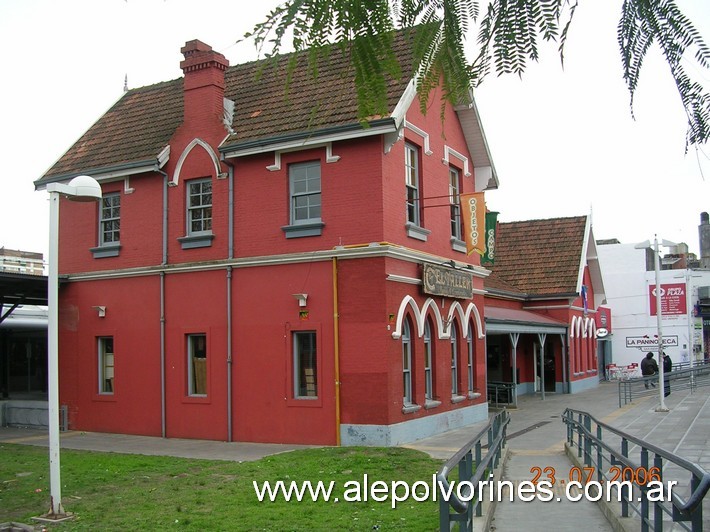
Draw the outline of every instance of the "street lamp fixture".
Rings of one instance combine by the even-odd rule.
[[[90,176],[81,175],[72,179],[68,184],[58,183],[49,183],[46,188],[49,195],[50,205],[48,278],[48,407],[50,482],[50,507],[48,513],[41,518],[58,522],[69,517],[63,509],[61,498],[59,418],[58,335],[58,261],[59,219],[59,200],[61,195],[72,201],[86,202],[97,201],[103,196],[98,182]]]
[[[669,410],[665,403],[664,368],[662,355],[663,351],[662,314],[660,280],[660,268],[659,245],[657,235],[654,235],[653,247],[651,247],[651,243],[647,240],[641,243],[635,245],[635,249],[653,249],[654,255],[655,288],[657,326],[658,347],[659,361],[658,359],[659,375],[659,387],[660,404],[656,411],[659,412],[668,412]],[[668,247],[676,246],[676,243],[662,239],[661,245]]]

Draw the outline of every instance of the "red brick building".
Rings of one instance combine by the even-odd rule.
[[[485,302],[487,357],[489,388],[515,383],[517,393],[574,393],[597,385],[605,365],[598,360],[602,353],[597,338],[598,321],[601,315],[609,316],[609,308],[601,307],[605,302],[605,295],[590,218],[586,216],[525,221],[499,224],[496,245],[495,265],[488,266],[493,272],[484,282],[487,291]]]
[[[204,43],[192,40],[182,49],[184,78],[128,91],[36,184],[37,189],[86,173],[103,186],[100,205],[60,202],[60,273],[65,279],[60,291],[60,402],[68,407],[70,429],[237,441],[393,445],[487,418],[485,382],[484,280],[488,274],[476,254],[467,257],[462,240],[457,195],[497,188],[497,180],[473,101],[446,108],[443,123],[437,111],[422,115],[411,78],[388,82],[389,115],[370,119],[366,127],[358,120],[351,72],[346,59],[334,51],[313,80],[302,54],[286,90],[287,56],[263,69],[260,62],[234,66]],[[403,32],[394,44],[407,72],[409,43]],[[425,273],[441,281],[426,292],[422,282]]]

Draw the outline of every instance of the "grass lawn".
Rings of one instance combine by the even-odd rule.
[[[431,485],[433,475],[441,463],[418,451],[396,448],[360,448],[346,447],[302,450],[272,456],[253,462],[233,462],[66,450],[61,452],[62,497],[65,510],[76,514],[76,519],[51,528],[58,530],[154,530],[173,529],[196,530],[436,530],[438,526],[438,503],[409,500],[391,508],[391,499],[380,501],[345,502],[345,498],[355,499],[355,481],[363,484],[363,476],[367,473],[370,485],[376,481],[407,481],[411,487],[417,480]],[[31,517],[45,513],[49,506],[48,452],[46,448],[0,443],[0,523],[11,521],[31,524]],[[270,501],[259,502],[252,481],[262,488],[265,480],[273,483],[279,480],[289,483],[293,481],[335,481],[331,500],[312,502],[309,495],[302,502]]]

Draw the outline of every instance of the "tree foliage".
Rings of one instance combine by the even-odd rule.
[[[432,89],[442,87],[442,109],[446,101],[456,104],[467,100],[471,87],[478,86],[490,73],[522,75],[529,62],[539,60],[539,46],[546,41],[556,42],[563,62],[565,43],[579,0],[386,0],[287,0],[269,13],[266,20],[244,37],[253,39],[258,49],[268,57],[277,55],[288,44],[296,51],[309,50],[312,66],[316,68],[318,58],[331,51],[333,43],[349,55],[354,72],[361,119],[386,113],[386,79],[403,75],[416,75],[421,106],[424,111]],[[701,84],[691,78],[683,64],[690,56],[701,69],[710,69],[710,50],[693,24],[680,10],[674,0],[623,0],[617,32],[624,78],[629,91],[631,112],[644,58],[653,45],[659,46],[674,80],[687,116],[686,146],[704,144],[710,136],[710,95]],[[413,48],[415,72],[402,72],[391,47],[394,30],[415,26],[419,28]],[[477,25],[477,55],[471,60],[466,57],[464,50],[466,35],[471,25]]]

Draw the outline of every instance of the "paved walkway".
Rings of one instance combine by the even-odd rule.
[[[618,385],[614,382],[603,382],[595,389],[572,395],[547,394],[544,402],[539,396],[521,396],[517,409],[510,410],[511,420],[508,430],[509,458],[503,470],[503,478],[515,481],[532,480],[532,468],[555,468],[557,477],[568,478],[571,464],[563,452],[567,429],[560,417],[567,407],[588,412],[598,419],[629,433],[682,456],[710,471],[710,388],[699,388],[692,396],[686,390],[673,393],[665,400],[670,412],[657,413],[658,397],[645,397],[622,408],[618,408]],[[310,447],[297,445],[234,443],[70,431],[61,434],[61,447],[65,448],[139,454],[244,461],[256,460],[269,455]],[[612,530],[596,505],[575,503],[571,512],[566,500],[559,503],[502,503],[497,506],[490,529],[499,532],[511,530],[550,531],[550,523],[555,523],[554,530]],[[426,452],[435,458],[446,459],[452,455],[486,424],[482,423],[421,440],[405,446]],[[47,446],[47,431],[0,427],[0,442]],[[710,501],[706,500],[703,508],[706,519],[710,518]],[[705,529],[710,530],[710,520]],[[675,474],[669,470],[663,474]]]
[[[518,408],[510,410],[511,420],[508,430],[508,460],[502,471],[502,479],[515,481],[532,480],[532,468],[554,468],[558,479],[568,479],[571,463],[565,454],[566,428],[560,417],[566,408],[586,411],[599,420],[637,437],[678,454],[710,471],[710,388],[699,388],[691,396],[687,390],[672,393],[665,401],[670,412],[655,412],[659,402],[659,397],[645,397],[621,408],[618,407],[618,384],[614,382],[601,382],[598,388],[573,395],[547,394],[544,402],[540,397],[531,395],[519,397]],[[519,530],[548,532],[554,522],[553,530],[609,530],[613,529],[596,504],[588,502],[571,503],[563,496],[560,503],[508,501],[496,505],[491,528],[497,532]],[[469,427],[415,442],[407,446],[424,451],[434,457],[446,459],[467,442],[485,423],[473,427]],[[707,496],[703,506],[706,530],[710,530],[710,501]],[[670,467],[664,469],[664,479],[673,479],[674,471]],[[640,530],[640,521],[636,520],[631,523],[633,530]]]

